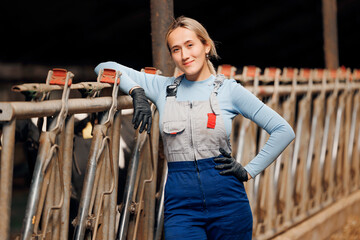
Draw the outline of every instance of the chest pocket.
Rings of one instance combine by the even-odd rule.
[[[186,122],[183,120],[181,121],[175,121],[165,122],[163,126],[163,129],[164,133],[171,135],[176,135],[182,133],[184,131],[186,126]]]
[[[189,141],[187,130],[187,115],[188,111],[185,105],[188,103],[181,102],[177,102],[174,98],[168,98],[167,103],[166,101],[165,107],[163,123],[163,132],[162,136],[165,144],[170,153],[182,152],[188,148],[188,139]]]
[[[163,122],[163,139],[170,154],[171,153],[177,153],[186,151],[188,148],[188,135],[186,129],[186,120],[181,121],[178,120],[176,121]]]

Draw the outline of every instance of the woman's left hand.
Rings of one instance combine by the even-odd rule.
[[[146,97],[144,89],[140,87],[136,87],[138,88],[133,88],[130,92],[130,94],[133,99],[133,104],[134,110],[132,122],[134,124],[134,128],[137,129],[141,122],[141,125],[139,131],[141,134],[145,129],[149,134],[151,130],[152,120],[152,114],[150,104],[148,101],[147,97]]]
[[[221,165],[217,165],[216,164],[215,169],[220,170],[224,170],[219,173],[222,175],[234,175],[240,182],[248,181],[248,173],[240,163],[236,162],[236,160],[235,159],[231,157],[230,153],[227,153],[224,149],[220,148],[219,150],[222,156],[216,157],[214,160],[215,163],[222,163]]]

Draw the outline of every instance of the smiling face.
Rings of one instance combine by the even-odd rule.
[[[210,70],[207,63],[206,55],[210,50],[210,46],[206,42],[204,45],[194,32],[186,28],[178,27],[171,32],[168,37],[168,46],[169,46],[172,58],[175,64],[181,71],[185,73],[187,79],[191,81],[199,81],[207,79],[211,74]]]

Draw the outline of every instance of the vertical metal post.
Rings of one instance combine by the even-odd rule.
[[[63,172],[62,174],[60,174],[60,171],[63,171],[63,159],[65,148],[65,146],[64,146],[66,142],[65,138],[66,136],[64,131],[61,131],[57,137],[59,142],[59,152],[58,152],[56,157],[54,158],[57,158],[59,164],[54,164],[55,168],[54,169],[53,175],[55,176],[54,187],[53,187],[55,191],[54,194],[53,206],[52,207],[57,203],[61,202],[63,200],[64,194],[62,190],[64,187],[63,185],[62,187],[63,179],[61,179],[61,175],[63,176]],[[52,230],[51,228],[52,234],[52,240],[57,240],[61,239],[60,234],[62,226],[61,221],[61,212],[62,208],[58,209],[54,209],[52,213]]]
[[[66,123],[65,130],[65,136],[64,149],[62,167],[64,182],[64,202],[63,206],[61,210],[61,224],[62,224],[61,228],[60,239],[68,239],[69,219],[69,215],[71,188],[71,182],[73,149],[74,125],[74,117],[73,115],[69,117]]]
[[[137,173],[139,168],[140,154],[140,150],[146,140],[146,134],[137,134],[136,144],[134,148],[133,154],[129,163],[128,172],[124,191],[123,202],[123,207],[122,212],[120,218],[120,223],[118,229],[117,235],[117,239],[121,240],[125,240],[127,236],[127,232],[129,224],[130,214],[132,208],[132,201],[135,187],[137,179]]]
[[[325,62],[326,68],[331,69],[335,69],[339,67],[338,45],[337,30],[337,11],[336,0],[322,0],[323,23],[324,48],[325,58]]]
[[[145,194],[148,202],[148,224],[149,228],[148,237],[147,239],[153,239],[155,230],[155,220],[156,198],[156,186],[158,175],[158,171],[159,151],[158,153],[159,145],[160,134],[159,129],[159,112],[157,111],[156,110],[153,116],[153,120],[154,126],[152,127],[152,131],[151,135],[148,135],[152,138],[150,140],[149,138],[150,146],[150,154],[152,154],[151,158],[150,156],[150,161],[152,158],[153,162],[153,170],[152,168],[153,173],[153,177],[152,181],[147,188],[147,190]]]
[[[118,175],[119,154],[120,138],[121,124],[121,111],[118,111],[115,115],[113,124],[112,133],[112,146],[113,162],[113,166],[111,166],[114,170],[114,176],[115,188],[110,197],[110,205],[109,228],[109,239],[111,240],[115,239],[116,233],[116,214],[118,210],[117,209],[117,199],[118,179]]]
[[[163,170],[161,180],[159,192],[161,194],[158,201],[159,201],[158,206],[158,210],[156,218],[156,228],[154,232],[154,240],[161,240],[163,230],[164,218],[164,190],[165,188],[168,170],[167,171],[167,166],[166,162],[163,166]]]
[[[96,238],[99,239],[108,239],[108,234],[109,220],[108,215],[109,217],[109,196],[104,194],[103,198],[101,197],[103,193],[107,191],[110,187],[110,181],[111,181],[110,177],[112,177],[110,173],[111,171],[110,160],[109,162],[110,156],[109,150],[109,146],[106,146],[108,147],[104,149],[103,155],[101,173],[100,180],[98,184],[98,196],[96,200],[99,199],[99,201],[95,201],[96,206],[94,206],[94,210],[95,209],[99,210],[99,207],[101,207],[100,212],[102,212],[102,217],[98,216],[98,218],[102,219],[102,223],[99,228],[99,237]],[[101,235],[102,233],[102,238],[100,237]],[[102,199],[102,204],[101,202]]]
[[[22,239],[26,240],[31,239],[34,229],[34,225],[38,219],[36,219],[36,214],[38,209],[40,197],[42,190],[42,185],[44,178],[44,169],[45,162],[49,155],[51,145],[55,140],[55,135],[49,132],[43,132],[40,137],[40,143],[37,157],[31,184],[29,192],[28,203],[27,201],[26,211],[23,223],[21,240]],[[50,164],[48,171],[52,171],[49,169],[52,167]]]
[[[174,69],[174,65],[170,56],[165,40],[165,36],[166,32],[174,17],[174,7],[173,0],[151,0],[151,24],[152,44],[153,62],[153,66],[162,71],[164,75],[168,76],[172,76]]]
[[[3,124],[3,144],[1,153],[0,182],[0,213],[2,213],[0,228],[0,238],[5,240],[10,239],[10,224],[11,206],[12,190],[13,170],[14,152],[15,138],[16,120],[14,119],[9,122]]]
[[[87,166],[86,175],[85,173],[83,188],[77,216],[77,225],[74,232],[74,238],[72,239],[80,240],[84,239],[87,226],[88,218],[89,214],[89,210],[93,189],[97,189],[94,187],[95,181],[95,175],[98,167],[97,162],[97,155],[101,147],[103,127],[102,125],[95,125],[93,133],[93,137],[90,150]]]

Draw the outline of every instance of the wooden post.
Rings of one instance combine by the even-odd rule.
[[[339,67],[338,47],[337,30],[337,11],[336,0],[322,0],[323,23],[324,39],[325,66],[329,69],[335,69]]]
[[[165,41],[165,36],[166,32],[174,17],[173,0],[151,0],[151,16],[152,42],[153,62],[153,66],[162,71],[163,75],[168,76],[172,76],[175,68],[171,58],[167,47]]]

